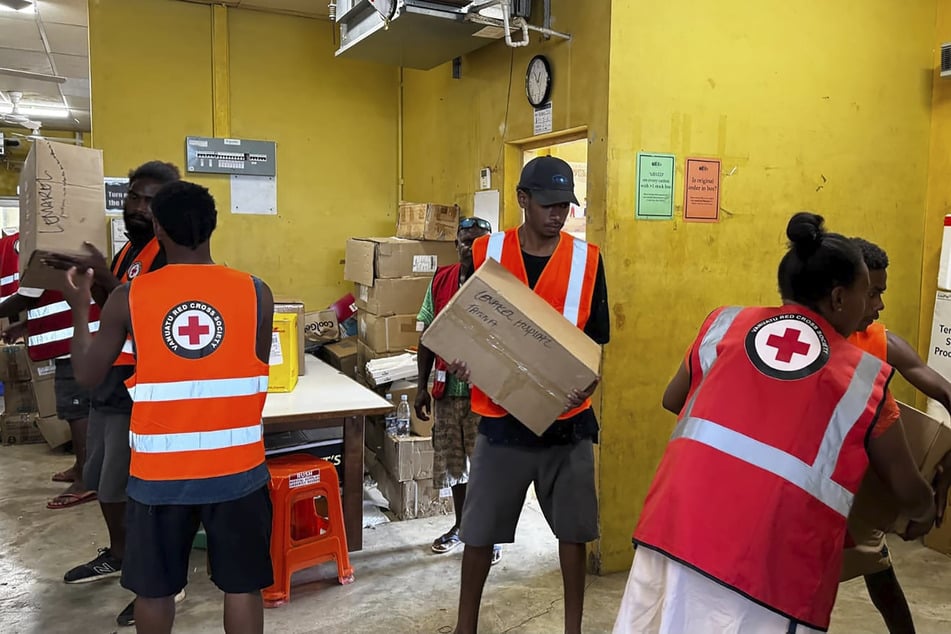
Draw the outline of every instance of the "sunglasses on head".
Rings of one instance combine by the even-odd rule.
[[[460,220],[458,227],[459,230],[469,229],[474,227],[478,227],[492,233],[492,228],[491,223],[484,219],[476,217],[468,217]]]

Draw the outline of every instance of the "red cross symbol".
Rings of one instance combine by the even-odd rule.
[[[189,338],[190,345],[199,345],[202,335],[210,334],[210,327],[207,325],[201,325],[198,316],[193,315],[188,317],[188,326],[179,326],[178,334]]]
[[[789,327],[785,331],[782,337],[775,334],[770,335],[765,344],[777,349],[776,360],[782,362],[789,362],[795,354],[805,355],[809,353],[811,346],[810,344],[799,340],[800,330]]]

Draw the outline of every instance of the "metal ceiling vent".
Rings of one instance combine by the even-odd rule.
[[[940,75],[942,77],[951,77],[951,43],[946,43],[941,46],[941,52]]]
[[[542,26],[530,24],[532,0],[338,0],[334,3],[335,17],[340,29],[340,46],[336,52],[337,56],[427,70],[503,38],[510,47],[528,46],[530,32],[570,39],[570,35],[550,30],[550,0],[543,0],[544,14]]]

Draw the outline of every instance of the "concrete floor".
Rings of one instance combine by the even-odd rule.
[[[132,597],[113,580],[77,586],[64,586],[62,576],[68,567],[89,560],[107,539],[96,503],[70,509],[47,511],[44,502],[62,488],[48,479],[51,474],[69,465],[70,457],[50,453],[45,445],[0,448],[0,622],[1,634],[98,634],[118,631],[113,619]],[[265,613],[267,631],[291,634],[318,633],[450,633],[454,622],[462,549],[445,556],[432,555],[428,547],[432,539],[447,528],[447,517],[387,524],[365,531],[365,550],[352,556],[357,582],[348,586],[338,586],[334,567],[322,566],[298,575],[290,604]],[[535,503],[527,503],[515,545],[507,547],[501,563],[491,572],[482,610],[482,632],[528,634],[560,631],[562,619],[561,586],[555,544]],[[910,600],[920,634],[945,634],[951,631],[951,560],[919,545],[891,540],[900,578]],[[193,571],[187,599],[179,608],[175,632],[188,633],[220,632],[221,595],[204,574],[204,554],[198,551],[192,557]],[[886,631],[866,596],[861,580],[843,585],[833,619],[832,634],[878,634]],[[595,633],[610,631],[627,575],[623,574],[589,578],[584,631]]]

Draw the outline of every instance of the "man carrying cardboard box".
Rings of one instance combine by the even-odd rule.
[[[135,359],[128,346],[92,392],[87,439],[88,453],[83,478],[87,487],[98,492],[101,510],[108,530],[109,546],[100,549],[96,558],[67,572],[63,580],[69,584],[85,583],[121,574],[126,544],[126,488],[128,484],[130,459],[129,430],[132,402],[124,382],[133,374]],[[84,259],[62,256],[48,258],[49,265],[65,270],[77,265],[81,270],[92,269],[94,273],[92,295],[98,306],[104,306],[112,290],[142,274],[163,268],[167,261],[166,255],[154,233],[150,206],[153,198],[163,185],[179,180],[180,174],[176,165],[151,160],[129,174],[129,190],[124,204],[123,217],[129,242],[114,258],[110,267],[100,252],[87,246],[90,255]],[[134,600],[117,616],[117,624],[125,626],[134,624]],[[67,309],[65,316],[72,319]]]
[[[540,438],[473,385],[471,393],[473,411],[482,417],[470,468],[470,477],[463,514],[460,537],[465,546],[457,628],[458,634],[476,634],[482,592],[492,558],[493,544],[511,543],[529,485],[533,484],[544,514],[559,542],[559,553],[564,585],[566,634],[581,632],[585,576],[585,544],[599,536],[597,500],[594,476],[593,443],[597,441],[599,428],[590,401],[596,382],[584,393],[573,391],[562,415]],[[598,248],[562,232],[571,203],[577,204],[571,167],[562,160],[546,156],[531,160],[523,169],[517,190],[519,205],[524,211],[524,223],[518,228],[478,239],[473,246],[473,260],[476,270],[489,258],[495,259],[596,342],[603,345],[609,341],[610,331],[606,281]],[[466,382],[470,377],[464,359],[455,359],[448,370]]]
[[[438,489],[451,488],[455,513],[455,523],[450,530],[436,539],[432,545],[433,552],[441,554],[451,551],[461,543],[458,533],[461,522],[469,473],[469,465],[478,432],[479,416],[472,412],[468,384],[446,373],[447,364],[420,342],[417,355],[418,369],[417,397],[414,404],[417,417],[428,422],[431,409],[435,419],[432,433],[434,486]],[[459,260],[457,264],[441,267],[437,270],[425,296],[417,319],[426,329],[448,303],[473,271],[472,243],[479,238],[492,232],[491,224],[480,218],[464,218],[459,221],[456,239]],[[493,548],[492,565],[500,560],[501,548],[497,546]],[[429,380],[435,363],[436,374],[432,395],[429,390]]]
[[[78,381],[87,385],[99,385],[133,336],[137,362],[128,386],[134,402],[127,438],[132,447],[128,487],[128,547],[122,569],[122,585],[136,593],[135,618],[141,632],[171,632],[175,614],[175,596],[185,589],[192,543],[200,522],[207,531],[212,580],[224,593],[224,628],[228,633],[263,633],[263,604],[260,590],[273,584],[270,554],[271,510],[261,417],[268,385],[268,362],[272,338],[273,296],[266,284],[251,275],[213,264],[209,241],[217,222],[216,204],[206,188],[179,181],[163,187],[153,200],[156,233],[172,266],[117,287],[102,310],[100,330],[94,339],[86,328],[94,271],[70,269],[66,293],[78,329],[71,346]]]
[[[877,322],[884,305],[882,297],[887,288],[887,269],[889,262],[886,252],[878,246],[861,238],[852,238],[853,242],[859,247],[869,272],[870,290],[867,306],[868,312],[858,331],[848,339],[851,343],[888,362],[915,388],[939,402],[951,413],[951,384],[924,363],[909,343]],[[909,606],[894,570],[886,542],[886,533],[852,514],[849,518],[845,557],[846,568],[862,573],[872,602],[881,614],[891,634],[913,634],[915,630]],[[951,453],[942,460],[940,469],[943,474],[936,489],[939,524],[945,508],[951,467]],[[918,527],[913,535],[926,531],[927,527]],[[843,576],[843,581],[858,575]],[[887,398],[893,403],[890,393]]]

